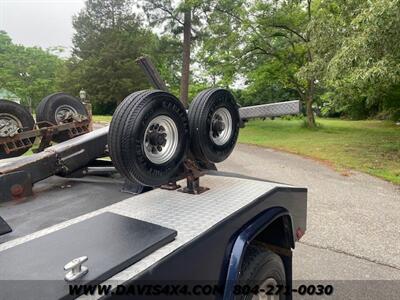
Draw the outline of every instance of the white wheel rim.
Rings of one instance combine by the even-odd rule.
[[[209,134],[212,141],[219,146],[223,145],[228,142],[231,137],[233,131],[232,128],[232,117],[228,109],[221,107],[215,111],[212,117],[211,122],[210,130]]]
[[[174,121],[169,117],[165,115],[160,115],[150,121],[145,131],[143,143],[144,147],[144,151],[146,156],[152,163],[157,164],[162,164],[168,161],[172,158],[176,151],[178,146],[178,140],[179,136],[177,127]]]
[[[21,128],[23,127],[21,121],[16,117],[10,114],[6,113],[0,113],[0,137],[11,137],[18,133]]]
[[[57,124],[63,123],[64,121],[69,119],[73,116],[78,114],[76,110],[76,109],[69,105],[62,105],[58,107],[55,112],[55,119]]]
[[[275,288],[276,290],[278,284],[276,280],[273,278],[268,278],[260,284],[259,289],[264,291],[265,292],[261,292],[256,295],[253,295],[252,300],[273,300],[278,299],[281,297],[278,295],[267,295],[265,291],[269,291],[270,290],[270,286],[273,286],[274,288],[273,292],[275,292]]]

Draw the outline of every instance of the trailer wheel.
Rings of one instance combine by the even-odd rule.
[[[65,93],[56,93],[48,96],[42,99],[38,106],[36,110],[36,121],[40,122],[44,121],[49,122],[55,125],[71,122],[70,116],[79,114],[87,117],[88,113],[85,107],[81,101],[74,97]],[[67,140],[70,138],[67,131],[60,133],[53,137],[53,140],[57,142],[62,142]]]
[[[230,155],[234,148],[238,137],[240,122],[238,108],[233,96],[228,90],[217,88],[212,88],[201,92],[193,101],[189,108],[189,121],[191,137],[191,150],[197,159],[204,160],[209,162],[216,163],[223,161]]]
[[[250,245],[245,254],[240,273],[239,284],[241,286],[246,286],[253,287],[257,286],[262,290],[267,291],[278,285],[286,286],[285,269],[282,260],[278,255],[271,251],[254,245]],[[250,299],[254,300],[259,299],[286,299],[284,292],[283,290],[280,294],[268,296],[264,293],[255,294],[251,292],[242,295],[237,299]]]
[[[136,181],[146,186],[157,186],[167,183],[175,174],[185,157],[188,146],[188,136],[189,132],[187,115],[184,107],[176,97],[166,92],[157,90],[146,90],[133,93],[123,100],[114,113],[110,126],[108,138],[108,144],[111,158],[118,171],[131,181]]]
[[[5,100],[0,99],[0,138],[8,137],[12,131],[14,131],[22,128],[23,131],[33,130],[35,124],[34,120],[32,116],[26,108],[19,104],[11,101]],[[0,159],[20,156],[29,150],[29,149],[32,146],[7,154],[4,149],[0,149]],[[31,137],[29,141],[33,144],[35,140],[35,137]]]

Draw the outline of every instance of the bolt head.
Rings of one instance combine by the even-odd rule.
[[[19,184],[14,184],[16,185],[12,185],[10,189],[10,192],[13,197],[18,197],[22,195],[24,191],[23,186]]]

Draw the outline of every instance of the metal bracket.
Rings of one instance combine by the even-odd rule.
[[[185,193],[197,195],[205,192],[210,189],[209,188],[200,186],[200,178],[187,177],[187,186],[183,188],[178,190],[179,191]]]
[[[136,60],[136,61],[143,71],[152,85],[157,89],[158,89],[169,92],[164,81],[154,65],[151,60],[147,57],[141,57]]]
[[[208,190],[209,190],[209,188],[200,186],[200,177],[204,175],[204,171],[193,161],[189,159],[187,159],[184,163],[184,167],[186,176],[187,186],[183,188],[178,190],[180,192],[198,195],[199,194],[203,193]]]
[[[68,271],[65,276],[64,279],[69,282],[72,281],[76,280],[82,277],[87,274],[89,270],[88,271],[88,267],[81,265],[88,260],[88,256],[83,256],[74,259],[66,264],[64,267],[64,271]]]
[[[32,182],[30,173],[23,171],[19,171],[0,175],[0,202],[7,201],[24,198],[33,194],[32,187]]]
[[[178,182],[174,181],[172,182],[170,182],[166,184],[160,186],[162,187],[159,188],[166,190],[176,190],[182,187],[176,183]]]
[[[50,146],[51,146],[51,142],[53,137],[53,131],[51,130],[46,130],[48,131],[43,131],[42,139],[41,140],[38,148],[33,150],[34,153],[36,153],[44,151],[44,149]]]

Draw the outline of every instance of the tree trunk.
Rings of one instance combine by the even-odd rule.
[[[313,101],[312,96],[307,96],[306,101],[306,108],[307,122],[307,126],[311,128],[313,128],[316,126],[315,122],[314,113],[312,107],[312,105]]]
[[[308,90],[305,101],[306,101],[306,107],[307,123],[308,127],[313,128],[316,126],[314,114],[312,107],[314,96],[315,84],[313,79],[310,79],[308,83]]]
[[[190,76],[190,65],[191,31],[191,10],[187,10],[184,14],[184,27],[183,50],[183,56],[182,73],[180,89],[180,99],[184,106],[188,107],[189,80]]]
[[[315,128],[316,124],[314,114],[312,107],[313,101],[314,101],[315,87],[315,79],[313,76],[312,78],[308,80],[308,89],[306,97],[306,108],[307,120],[307,124],[309,128]],[[306,33],[307,44],[308,50],[307,49],[308,55],[308,62],[311,63],[313,62],[313,55],[310,46],[311,37],[311,33],[309,29]],[[311,23],[312,19],[312,12],[311,8],[312,0],[307,0],[307,9],[309,25]]]

